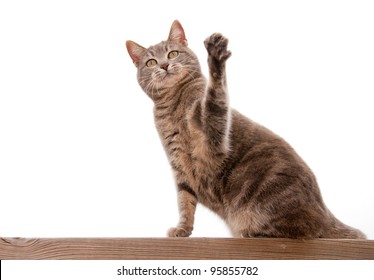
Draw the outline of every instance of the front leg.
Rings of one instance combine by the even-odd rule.
[[[205,135],[209,142],[213,154],[226,154],[229,149],[230,116],[230,111],[226,83],[226,61],[231,56],[231,52],[227,50],[228,39],[219,33],[215,33],[203,41],[208,52],[208,63],[210,76],[208,86],[206,90],[205,97],[202,102],[202,110],[201,118]]]
[[[197,202],[197,197],[194,191],[185,183],[180,183],[182,184],[178,184],[178,194],[179,216],[180,214],[179,221],[177,227],[170,228],[168,232],[168,237],[187,237],[191,235],[193,228],[195,211]]]

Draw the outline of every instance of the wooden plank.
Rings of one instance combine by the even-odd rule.
[[[126,260],[143,259],[141,260],[152,259],[164,260],[171,259],[248,259],[338,259],[374,259],[374,240],[336,240],[326,239],[304,240],[276,239],[244,239],[222,238],[44,238],[36,239],[14,238],[0,238],[0,259],[4,260],[19,259],[63,259],[74,260],[78,259],[93,260],[112,260],[117,259]]]

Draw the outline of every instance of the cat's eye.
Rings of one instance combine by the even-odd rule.
[[[150,68],[153,67],[155,67],[157,65],[157,61],[155,59],[151,59],[146,62],[146,66]]]
[[[179,54],[179,52],[177,51],[171,51],[170,53],[169,51],[168,58],[171,59],[172,59],[176,58]]]

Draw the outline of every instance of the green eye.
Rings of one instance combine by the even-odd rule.
[[[157,65],[157,61],[155,59],[151,59],[146,62],[146,66],[150,68],[153,67],[155,67]]]
[[[168,58],[171,59],[172,59],[176,58],[179,54],[179,52],[177,51],[171,51],[170,53],[169,51]]]

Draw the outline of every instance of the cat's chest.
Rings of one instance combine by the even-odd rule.
[[[186,165],[191,164],[192,156],[192,152],[194,148],[194,139],[192,139],[191,134],[186,123],[181,121],[180,122],[164,121],[162,125],[158,127],[158,131],[162,142],[166,152],[169,158],[173,160],[177,160],[181,161],[184,160],[180,164]]]
[[[200,137],[189,128],[188,120],[181,118],[178,119],[171,116],[166,117],[162,119],[156,119],[156,127],[167,155],[170,163],[173,169],[189,176],[194,176],[194,171],[196,168],[196,162],[198,161],[199,155],[195,153],[196,147],[200,144]]]
[[[167,117],[155,122],[162,142],[175,176],[177,183],[187,183],[194,191],[197,195],[200,202],[211,208],[218,213],[221,213],[221,209],[215,205],[220,205],[221,200],[219,194],[215,189],[220,185],[220,181],[217,176],[220,172],[221,164],[213,158],[211,150],[202,131],[198,130],[191,126],[187,119],[176,121]]]
[[[173,122],[165,119],[156,125],[171,166],[177,178],[182,181],[187,182],[192,186],[201,186],[203,181],[205,186],[208,181],[212,181],[217,173],[217,166],[214,160],[211,156],[211,153],[204,136],[201,132],[191,127],[187,120]]]

